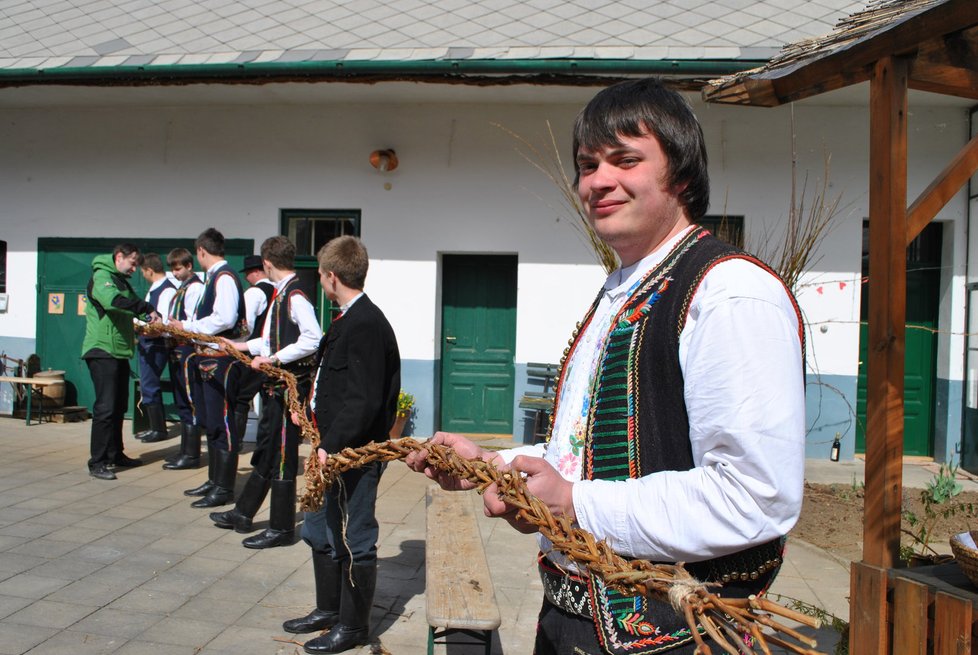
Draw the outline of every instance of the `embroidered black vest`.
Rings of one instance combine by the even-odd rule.
[[[709,269],[728,259],[747,259],[775,275],[766,265],[696,227],[643,279],[612,322],[592,396],[585,446],[582,478],[589,479],[623,480],[668,470],[682,471],[694,468],[679,355],[679,341],[693,294]],[[649,654],[663,652],[692,642],[692,635],[684,620],[666,603],[641,597],[629,597],[608,589],[593,575],[587,579],[593,618],[602,647],[609,653]],[[700,581],[722,583],[721,596],[742,597],[763,592],[773,580],[781,563],[783,537],[733,554],[706,561],[686,564],[687,570]],[[564,356],[566,361],[597,308],[596,300]],[[560,398],[563,371],[556,387],[556,398]]]
[[[186,293],[190,286],[197,284],[202,284],[201,280],[195,275],[192,275],[178,287],[176,292],[170,303],[168,314],[168,318],[184,321],[188,319],[188,315],[186,311],[185,302]]]
[[[245,318],[245,307],[243,299],[243,291],[240,279],[229,266],[226,261],[218,270],[207,276],[203,293],[195,319],[207,318],[213,311],[216,300],[216,288],[218,279],[226,275],[232,279],[236,287],[238,299],[236,324],[232,327],[222,331],[215,335],[233,339],[247,333],[247,326]]]
[[[308,298],[301,288],[298,276],[294,276],[286,285],[275,294],[267,309],[267,318],[269,322],[269,341],[270,353],[274,354],[286,346],[297,342],[301,333],[300,327],[291,317],[291,304],[294,296],[300,296],[308,302]],[[307,356],[283,365],[284,369],[298,376],[311,376],[315,367],[316,351]]]
[[[163,282],[156,288],[149,292],[147,302],[155,308],[157,308],[160,297],[163,291],[169,289],[176,289],[175,285],[171,282],[169,278],[165,278]],[[143,342],[160,342],[164,341],[164,337],[155,337],[151,338],[140,336],[139,340]],[[157,309],[159,313],[163,314]]]

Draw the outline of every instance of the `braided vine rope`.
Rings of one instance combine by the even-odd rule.
[[[260,371],[287,384],[289,411],[298,418],[302,436],[310,439],[313,449],[305,464],[306,489],[298,504],[303,511],[314,511],[321,508],[324,494],[342,473],[371,463],[401,460],[412,452],[423,453],[430,467],[475,484],[480,494],[495,483],[501,500],[517,509],[518,518],[536,526],[558,551],[602,580],[605,585],[627,595],[649,596],[668,602],[686,620],[700,655],[711,655],[712,651],[701,637],[697,625],[729,655],[756,655],[756,651],[744,642],[743,635],[749,635],[765,654],[770,655],[769,644],[803,655],[820,655],[815,640],[772,618],[778,616],[812,627],[820,627],[818,619],[784,607],[765,598],[723,598],[709,591],[708,586],[692,577],[681,564],[656,564],[643,560],[626,560],[588,532],[575,526],[564,516],[554,516],[546,505],[529,492],[522,476],[500,471],[492,464],[481,460],[464,458],[448,446],[423,442],[407,438],[372,443],[358,448],[347,448],[328,456],[322,464],[317,454],[319,433],[306,414],[304,404],[299,400],[296,379],[289,371],[263,364]],[[217,344],[223,352],[250,366],[251,359],[217,337],[184,331],[154,323],[136,328],[142,335],[154,337],[167,335],[182,340]]]
[[[286,395],[289,412],[297,419],[302,437],[309,440],[313,448],[313,456],[306,457],[304,475],[307,489],[299,501],[300,508],[304,511],[314,511],[322,505],[323,494],[326,488],[324,484],[325,477],[321,471],[322,466],[316,453],[320,442],[318,431],[307,414],[304,399],[300,399],[297,379],[293,374],[279,367],[263,364],[259,368],[265,374],[284,383],[288,391]],[[252,359],[230,345],[220,337],[198,333],[190,332],[159,323],[136,325],[137,332],[148,337],[168,336],[184,342],[212,343],[219,346],[220,351],[235,358],[246,366],[251,366]]]

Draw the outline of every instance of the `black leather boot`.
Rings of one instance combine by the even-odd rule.
[[[228,511],[211,513],[210,517],[217,527],[229,529],[233,528],[236,532],[243,533],[251,532],[254,517],[264,500],[270,488],[271,480],[263,476],[257,471],[253,470],[237,500],[234,508]]]
[[[294,532],[296,512],[296,480],[272,480],[271,485],[271,498],[269,527],[260,534],[244,539],[242,543],[246,548],[259,549],[291,545],[294,540]]]
[[[351,574],[343,573],[341,579],[341,593],[339,622],[325,634],[304,643],[304,651],[311,654],[324,653],[339,653],[367,643],[369,635],[369,621],[376,581],[376,561],[366,564],[353,564]]]
[[[297,634],[317,632],[333,626],[339,621],[340,591],[342,569],[340,563],[336,562],[329,554],[313,550],[312,557],[316,594],[316,608],[306,616],[285,621],[282,628],[287,632]]]
[[[237,471],[238,459],[238,454],[222,450],[218,450],[211,454],[211,459],[216,459],[214,485],[206,496],[192,503],[191,506],[197,508],[205,508],[216,507],[228,504],[234,501],[234,488]]]
[[[198,426],[183,423],[181,437],[181,451],[178,457],[174,461],[165,463],[162,467],[167,470],[177,470],[194,469],[200,467],[201,435],[200,430]],[[210,475],[208,479],[212,479]]]
[[[196,426],[181,423],[181,437],[179,450],[175,453],[168,455],[164,458],[165,463],[163,468],[167,468],[166,464],[174,462],[180,458],[187,452],[188,446],[188,439],[190,434],[190,430],[196,430]]]
[[[145,443],[153,443],[165,440],[169,437],[165,418],[164,409],[162,404],[151,404],[144,407],[150,423],[150,429],[143,433],[139,433],[144,436],[136,436]]]
[[[215,482],[217,462],[217,457],[214,451],[209,448],[207,452],[208,468],[208,476],[206,481],[200,485],[192,489],[185,490],[183,493],[187,496],[205,496],[214,488]]]

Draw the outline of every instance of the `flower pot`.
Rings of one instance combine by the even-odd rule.
[[[398,415],[389,433],[389,438],[397,438],[401,437],[404,427],[408,419],[408,416],[404,416]]]

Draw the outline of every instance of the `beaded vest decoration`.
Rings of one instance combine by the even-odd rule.
[[[683,389],[683,377],[678,355],[679,342],[693,294],[708,271],[718,263],[731,259],[747,259],[777,277],[764,263],[717,239],[703,229],[695,226],[670,252],[661,263],[646,274],[611,322],[591,394],[582,471],[582,479],[627,480],[666,470],[684,471],[694,468]],[[607,588],[592,575],[587,582],[592,616],[601,645],[607,653],[642,655],[667,651],[692,643],[692,635],[686,623],[667,603],[640,597],[630,597]],[[763,592],[774,578],[781,563],[783,537],[719,558],[685,565],[700,581],[722,583],[724,597],[741,597]],[[563,358],[555,390],[555,417],[563,384],[564,366],[596,310],[600,294],[573,335]],[[802,321],[799,313],[799,337],[804,351]]]

